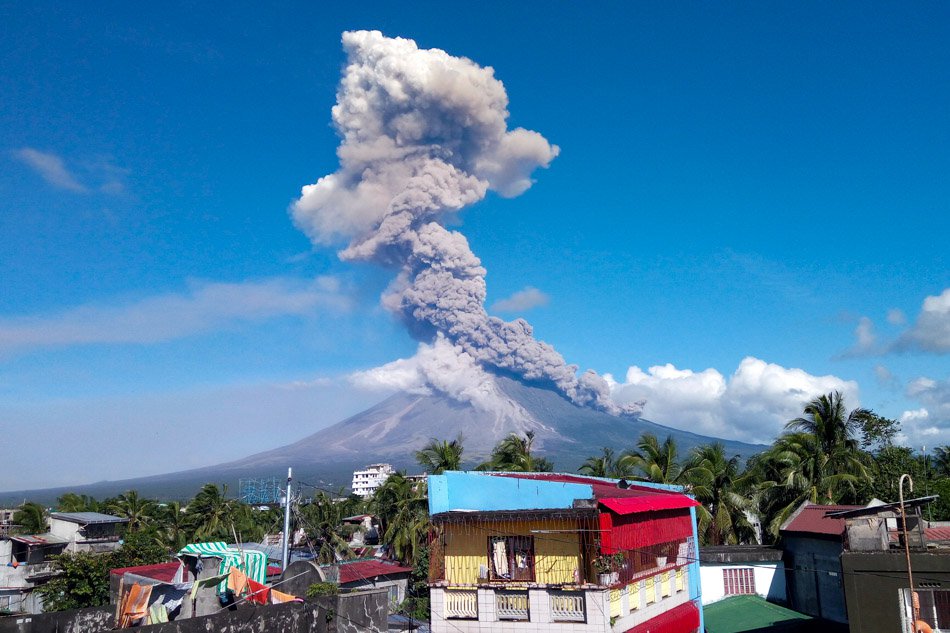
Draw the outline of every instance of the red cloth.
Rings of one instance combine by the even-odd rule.
[[[248,601],[264,605],[269,604],[270,587],[263,585],[251,579],[247,579],[247,585],[249,590]]]

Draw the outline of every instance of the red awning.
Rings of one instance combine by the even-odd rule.
[[[605,498],[599,499],[599,503],[616,513],[622,515],[643,512],[687,508],[700,505],[697,501],[683,494],[669,493],[670,494],[659,493],[633,497]]]
[[[626,633],[690,633],[698,629],[700,623],[699,610],[693,602],[687,602],[675,608],[665,612],[627,631]]]

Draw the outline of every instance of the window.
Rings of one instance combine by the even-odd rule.
[[[507,536],[505,537],[489,537],[488,546],[490,580],[534,581],[534,554],[533,537],[527,536]]]
[[[924,621],[934,630],[950,630],[950,590],[930,589],[924,589],[919,586],[917,590],[920,606],[920,620]],[[903,626],[905,631],[909,630],[908,623],[912,615],[910,592],[906,589],[900,589],[905,615],[902,619]]]
[[[754,570],[751,568],[728,568],[723,570],[723,578],[725,591],[725,595],[756,594],[754,575]]]

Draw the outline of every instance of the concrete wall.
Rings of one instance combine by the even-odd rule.
[[[451,472],[440,475],[428,475],[429,510],[431,514],[463,509],[485,511],[572,508],[574,499],[589,499],[594,495],[591,485],[512,478],[473,472]]]
[[[902,630],[899,590],[908,587],[906,560],[903,551],[882,552],[846,552],[841,556],[850,632],[857,633],[898,632]],[[921,552],[910,554],[915,583],[918,589],[950,590],[950,553],[928,553]]]
[[[269,633],[381,633],[387,631],[387,592],[380,590],[329,597],[324,597],[306,602],[263,606],[244,604],[235,611],[225,611],[218,614],[179,620],[164,624],[141,627],[135,629],[155,633],[258,633],[262,631]],[[115,620],[114,606],[27,616],[0,617],[0,633],[99,633],[111,630]]]
[[[789,608],[814,617],[841,623],[848,623],[840,558],[842,551],[841,541],[831,539],[811,538],[787,535],[784,540],[786,580]]]
[[[772,602],[786,603],[786,589],[784,563],[778,562],[761,562],[726,564],[700,564],[701,596],[703,605],[710,604],[726,597],[723,570],[749,568],[753,569],[753,575],[755,583],[756,594]]]

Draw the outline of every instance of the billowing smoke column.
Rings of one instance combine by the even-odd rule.
[[[624,410],[610,400],[607,382],[591,370],[577,378],[577,366],[567,364],[552,346],[534,339],[531,326],[522,319],[509,322],[487,315],[485,270],[462,234],[441,225],[446,216],[482,199],[489,189],[510,198],[530,188],[533,169],[547,166],[559,151],[537,132],[519,128],[507,130],[507,94],[492,69],[438,50],[420,50],[412,40],[387,38],[377,31],[344,32],[343,43],[348,59],[331,116],[342,140],[338,150],[340,169],[305,187],[292,210],[296,221],[316,243],[351,240],[340,256],[345,260],[371,261],[400,270],[383,299],[384,305],[404,320],[415,337],[427,342],[443,337],[480,364],[553,386],[577,404],[593,406],[614,413],[639,411],[635,404]]]

